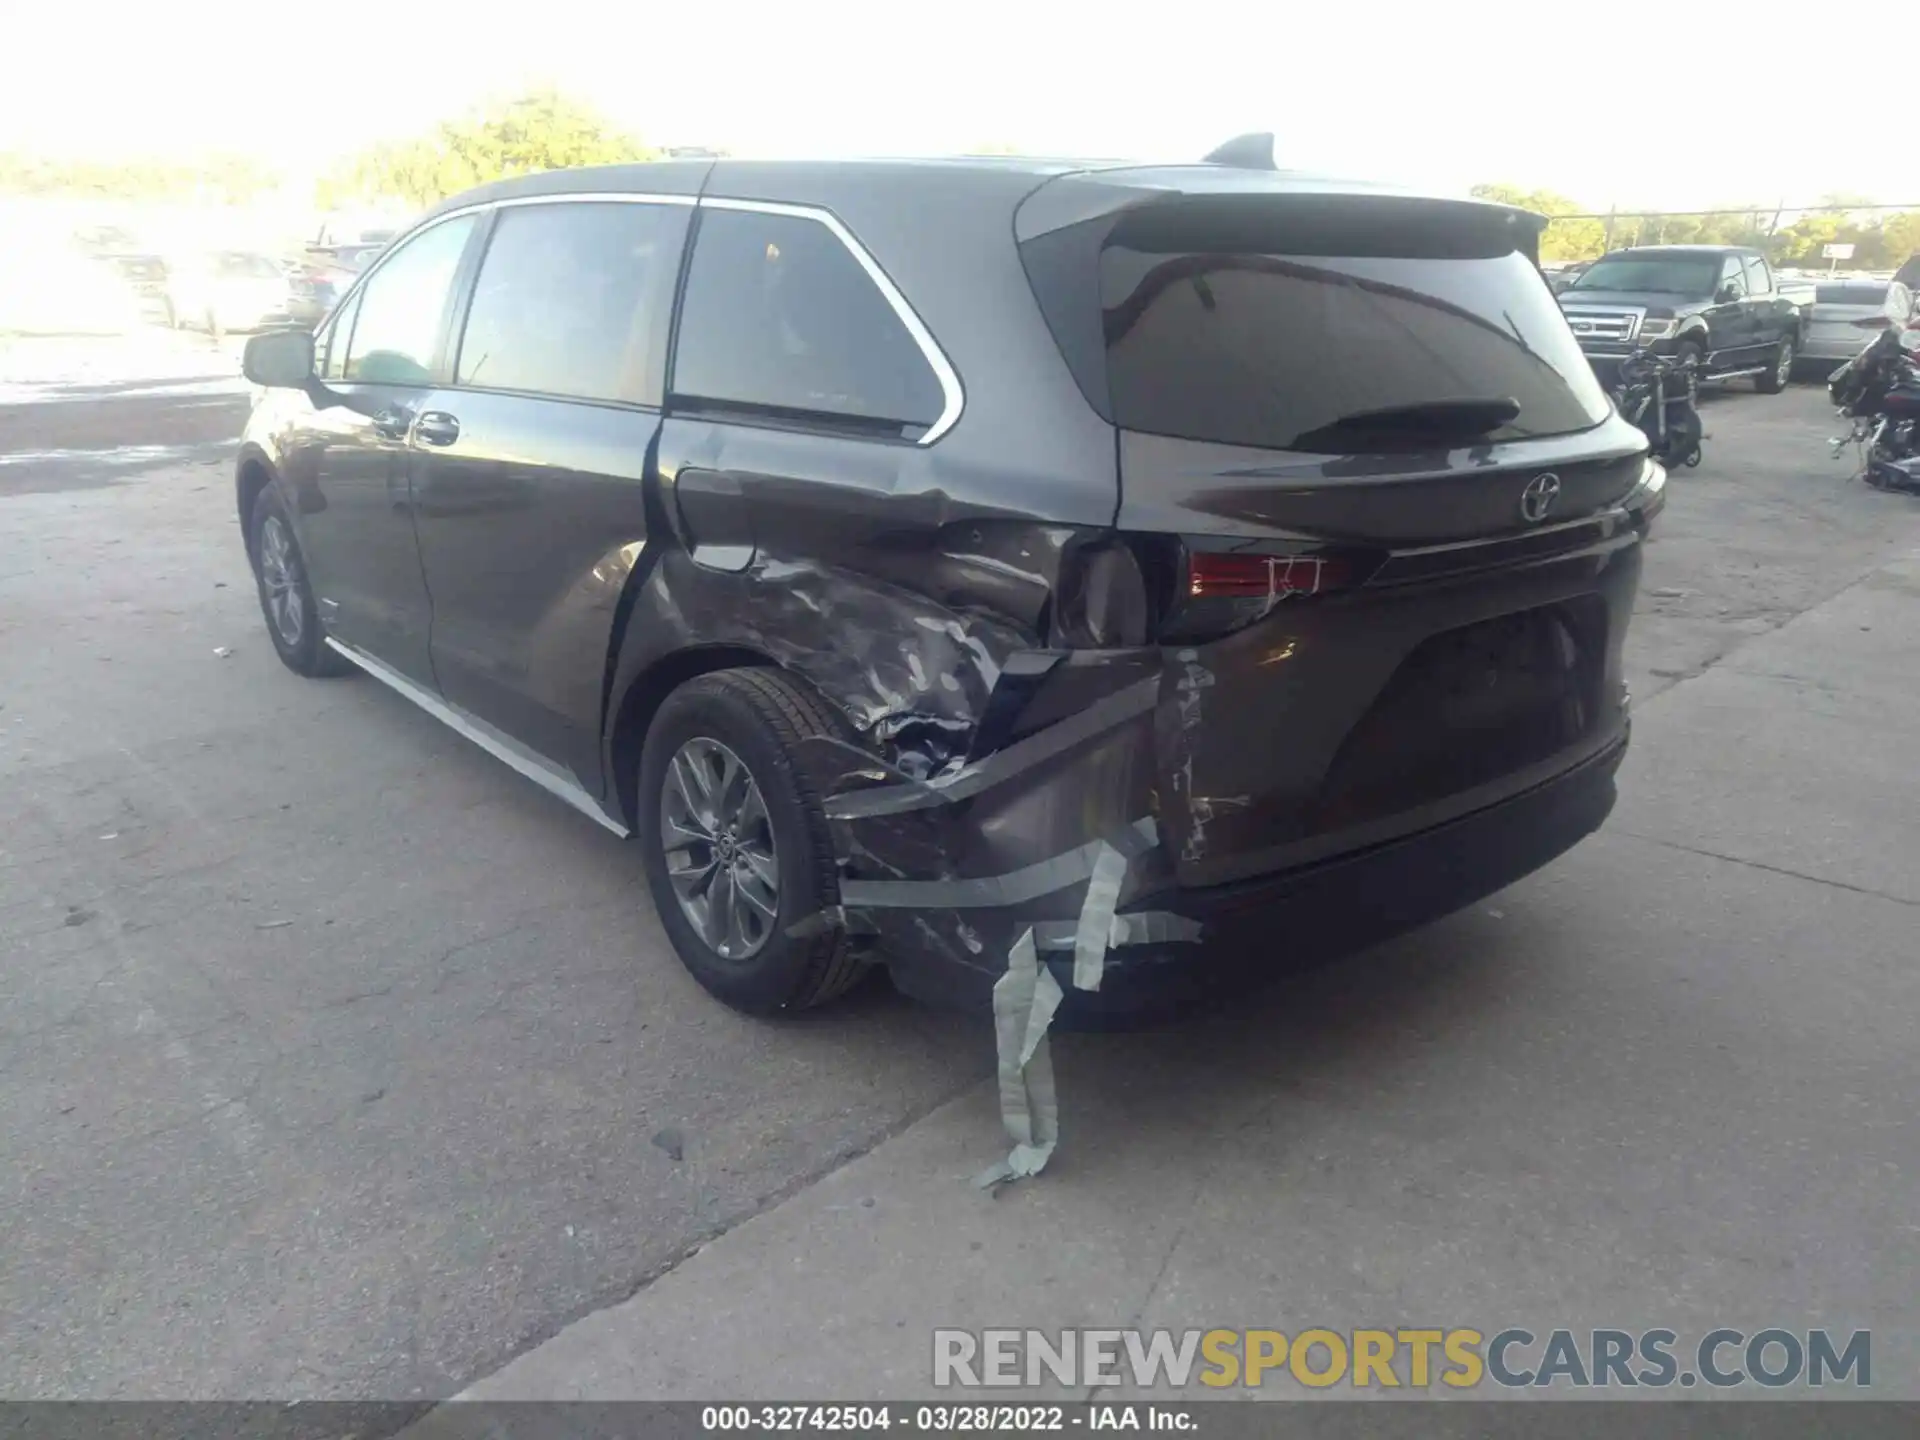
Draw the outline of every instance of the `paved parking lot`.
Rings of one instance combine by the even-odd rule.
[[[242,402],[209,388],[148,395],[101,380],[79,399],[39,392],[0,412],[0,1175],[0,1395],[432,1397],[455,1392],[589,1311],[642,1294],[526,1359],[500,1383],[723,1394],[700,1369],[733,1362],[767,1394],[910,1392],[930,1323],[1007,1323],[1064,1303],[1076,1323],[1267,1323],[1507,1305],[1599,1324],[1755,1313],[1876,1329],[1880,1374],[1914,1381],[1914,1021],[1916,649],[1920,504],[1848,482],[1818,389],[1713,399],[1705,466],[1676,476],[1629,647],[1638,721],[1623,804],[1608,832],[1485,907],[1223,1017],[1155,1035],[1069,1038],[1060,1059],[1067,1135],[1054,1171],[992,1203],[963,1184],[998,1148],[988,1030],[870,989],[821,1015],[770,1026],[721,1010],[680,970],[649,912],[634,853],[375,684],[301,682],[280,667],[262,630],[233,515],[229,453]]]

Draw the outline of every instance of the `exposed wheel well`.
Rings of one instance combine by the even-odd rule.
[[[612,727],[611,757],[616,799],[628,824],[637,828],[638,816],[637,794],[640,756],[647,733],[661,704],[677,687],[703,674],[731,668],[779,668],[766,654],[743,647],[715,645],[694,647],[664,657],[636,678],[625,694]]]
[[[236,481],[236,498],[243,541],[251,556],[252,540],[250,525],[253,509],[259,495],[270,482],[270,473],[265,464],[257,459],[248,459],[241,464]]]

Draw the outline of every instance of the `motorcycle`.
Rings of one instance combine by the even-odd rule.
[[[1829,377],[1828,394],[1840,414],[1853,422],[1848,433],[1831,439],[1835,457],[1850,443],[1862,452],[1861,478],[1877,488],[1920,493],[1920,358],[1906,348],[1910,332],[1890,325]]]
[[[1647,437],[1653,458],[1670,469],[1678,465],[1697,468],[1702,458],[1703,428],[1697,408],[1698,376],[1693,355],[1676,358],[1657,355],[1640,348],[1621,361],[1612,396],[1622,416],[1639,427]]]

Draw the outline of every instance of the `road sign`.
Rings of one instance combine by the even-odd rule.
[[[1850,259],[1854,257],[1855,247],[1854,243],[1829,243],[1822,246],[1822,258],[1827,258],[1831,260]]]

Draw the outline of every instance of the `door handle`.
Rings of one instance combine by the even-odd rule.
[[[449,446],[458,439],[460,428],[457,418],[444,411],[428,411],[422,413],[415,423],[413,433],[421,443],[436,446]]]
[[[413,421],[412,413],[397,407],[387,407],[370,416],[370,424],[375,431],[386,438],[400,440],[405,439]]]

